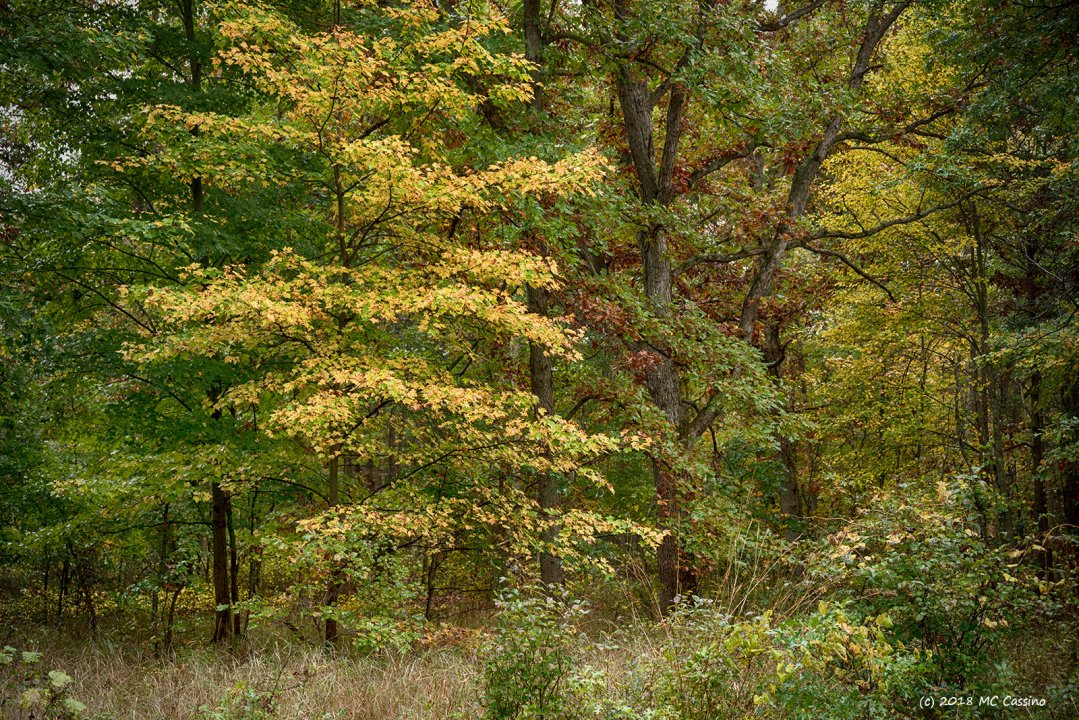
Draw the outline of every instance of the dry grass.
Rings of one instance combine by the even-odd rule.
[[[433,635],[434,645],[405,655],[370,656],[336,655],[311,646],[271,637],[233,650],[217,650],[192,639],[170,659],[156,658],[144,649],[148,644],[126,637],[116,640],[25,640],[18,646],[45,652],[42,669],[62,669],[75,679],[70,695],[87,705],[86,718],[117,720],[393,720],[470,720],[484,715],[479,703],[481,662],[475,651],[478,633],[461,628],[447,628]],[[655,678],[650,675],[670,648],[692,648],[706,629],[633,619],[617,623],[607,618],[596,624],[576,649],[579,666],[603,672],[600,695],[615,706],[625,703],[634,707]],[[1074,682],[1075,634],[1054,632],[1029,637],[1009,658],[1021,668],[1015,693],[1044,697],[1049,686]],[[721,600],[740,600],[742,593],[733,592],[716,600],[721,610],[740,609],[740,604],[720,605]],[[1059,699],[1053,717],[1076,717],[1064,705],[1071,702]]]
[[[76,679],[70,694],[87,705],[87,716],[98,714],[118,720],[198,720],[217,717],[241,719],[271,717],[277,719],[416,720],[452,717],[471,718],[482,714],[476,702],[476,663],[467,650],[444,648],[391,658],[332,656],[314,648],[285,645],[236,653],[202,649],[184,652],[168,661],[124,651],[123,647],[99,643],[45,649],[48,666],[61,668]],[[231,711],[216,717],[211,710],[226,708]]]
[[[218,650],[192,638],[171,658],[153,657],[147,640],[111,631],[95,642],[54,637],[16,644],[44,651],[48,667],[62,669],[75,679],[70,695],[87,705],[87,717],[98,715],[114,720],[318,720],[336,718],[347,720],[461,720],[481,717],[479,678],[481,664],[475,655],[476,633],[460,627],[448,627],[433,636],[434,646],[405,655],[369,656],[338,655],[279,636],[265,636],[238,649]],[[604,590],[623,596],[619,614],[595,613],[582,621],[586,634],[612,642],[583,643],[580,663],[604,671],[608,696],[613,699],[632,691],[634,672],[660,653],[670,627],[656,625],[640,595],[640,583],[629,577]],[[764,584],[774,581],[771,568],[752,552],[741,573],[727,572],[715,590],[717,606],[735,613],[742,611]]]

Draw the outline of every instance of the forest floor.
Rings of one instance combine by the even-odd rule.
[[[105,714],[110,718],[140,720],[155,718],[174,720],[253,720],[257,718],[371,720],[443,718],[450,716],[475,717],[481,714],[475,689],[477,663],[464,650],[443,649],[379,658],[334,657],[314,647],[284,646],[267,650],[229,653],[210,650],[185,652],[165,661],[148,656],[139,657],[93,645],[73,648],[57,657],[57,663],[76,679],[71,695],[87,705],[87,715]]]
[[[34,646],[43,652],[42,669],[60,669],[74,679],[67,693],[86,706],[84,717],[114,720],[262,720],[268,718],[294,720],[372,720],[476,717],[482,713],[477,702],[475,652],[466,646],[434,648],[411,653],[361,657],[288,641],[256,647],[246,642],[231,648],[215,648],[206,643],[187,642],[167,657],[159,657],[135,644],[112,640],[64,642],[59,638]]]
[[[409,652],[338,652],[264,632],[230,646],[214,647],[200,636],[178,639],[175,651],[163,656],[152,652],[144,641],[114,633],[100,633],[96,639],[80,636],[65,636],[52,630],[19,628],[20,644],[41,651],[40,672],[59,669],[73,678],[65,693],[86,707],[79,717],[95,720],[455,720],[483,717],[484,662],[481,645],[492,637],[492,631],[457,628],[435,634],[433,643],[419,643]],[[606,686],[602,692],[613,698],[622,695],[643,666],[663,660],[666,626],[641,621],[613,635],[603,632],[578,645],[575,663],[595,669]],[[1006,660],[1025,689],[1063,682],[1075,670],[1075,640],[1067,633],[1047,632],[1004,648]],[[921,715],[915,711],[902,717],[963,718],[1079,718],[1079,703],[1072,697],[1070,709],[1057,701],[1052,709],[1019,708],[987,714],[959,709],[951,714]],[[0,717],[21,720],[31,717],[8,698]],[[721,717],[752,717],[752,712]],[[698,644],[707,646],[709,638],[701,637]],[[42,717],[68,718],[63,713]],[[638,718],[633,714],[609,717]]]
[[[483,717],[483,660],[481,646],[493,637],[493,628],[445,625],[420,639],[408,651],[359,652],[324,648],[266,627],[233,644],[211,645],[204,633],[184,632],[170,654],[154,653],[150,640],[110,627],[91,637],[83,630],[68,632],[28,625],[8,630],[4,641],[42,653],[37,674],[59,669],[73,678],[64,693],[87,707],[79,716],[95,720],[460,720]],[[641,661],[659,656],[657,627],[650,620],[634,619],[624,632],[588,630],[589,641],[577,644],[576,662],[602,669],[612,694]],[[0,719],[23,720],[30,716],[19,710],[14,697],[0,707]],[[187,618],[195,626],[206,617]]]

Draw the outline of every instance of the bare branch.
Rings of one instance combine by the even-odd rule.
[[[691,173],[687,181],[687,186],[690,188],[694,187],[697,183],[709,175],[725,167],[732,162],[748,157],[759,147],[759,143],[753,142],[743,149],[731,151],[715,156],[699,168]]]
[[[767,249],[763,247],[743,249],[732,253],[708,255],[699,256],[682,264],[675,270],[675,274],[680,274],[702,264],[724,264],[761,255],[765,253]]]
[[[873,284],[885,292],[891,302],[896,303],[897,301],[895,297],[886,285],[863,270],[847,257],[841,253],[820,248],[815,247],[804,241],[798,246],[816,254],[837,259],[848,267],[865,280]]]
[[[874,235],[888,228],[917,222],[933,214],[956,207],[973,196],[982,192],[983,187],[966,193],[954,201],[933,206],[910,215],[889,220],[872,227],[855,232],[825,231],[819,231],[811,236],[809,240],[817,240],[826,238],[847,239],[863,239]],[[800,244],[805,247],[805,243]]]
[[[825,4],[826,0],[811,0],[813,1],[796,10],[770,21],[762,21],[758,23],[758,30],[765,32],[773,32],[784,28],[799,19],[808,15]]]

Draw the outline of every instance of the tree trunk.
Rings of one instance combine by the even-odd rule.
[[[1033,492],[1032,513],[1038,529],[1038,542],[1045,544],[1049,529],[1049,521],[1048,500],[1042,466],[1045,454],[1044,429],[1044,414],[1041,404],[1041,373],[1036,371],[1031,377],[1030,402],[1030,437],[1032,488]],[[1049,571],[1052,566],[1052,556],[1048,550],[1041,553],[1040,562],[1043,571]]]
[[[63,619],[64,600],[70,581],[70,555],[65,552],[62,563],[61,574],[59,580],[57,607],[57,628],[61,627]]]
[[[218,481],[211,482],[211,528],[212,578],[215,602],[215,625],[212,637],[213,642],[223,642],[230,639],[233,633],[232,602],[229,581],[227,525],[228,497]],[[189,74],[186,80],[190,89],[196,93],[201,92],[201,63],[196,46],[194,0],[180,0],[179,5],[184,33],[189,52]],[[202,177],[194,177],[190,183],[190,195],[192,211],[196,216],[202,213],[204,200]],[[213,420],[220,420],[222,412],[217,408],[213,413]],[[211,402],[217,401],[213,390],[209,392]],[[192,128],[192,135],[198,136],[198,128]]]
[[[976,204],[971,202],[964,212],[969,231],[974,240],[971,274],[970,280],[974,307],[978,323],[978,336],[972,360],[972,372],[977,378],[977,401],[978,423],[983,465],[989,469],[993,485],[1003,505],[996,514],[998,534],[1002,541],[1012,534],[1013,518],[1009,508],[1011,489],[1004,459],[1002,429],[1003,419],[1001,374],[987,359],[990,353],[991,334],[990,327],[988,247]]]
[[[539,83],[543,64],[544,44],[541,29],[541,0],[524,0],[522,8],[522,21],[526,59],[532,63],[533,95],[530,106],[534,118],[542,117],[544,102],[543,93]],[[549,415],[554,413],[553,368],[551,359],[541,344],[529,343],[530,388],[543,411]],[[547,472],[542,472],[537,478],[535,496],[542,518],[547,521],[560,504],[557,479]],[[560,559],[550,552],[540,551],[539,556],[541,582],[546,585],[556,585],[564,582],[564,573]],[[544,318],[548,316],[548,292],[546,288],[527,287],[528,310]],[[542,531],[541,539],[544,544],[552,544],[560,531],[557,525],[551,524]]]
[[[660,609],[665,613],[679,596],[696,592],[697,580],[693,559],[682,547],[678,538],[680,521],[683,516],[683,502],[689,496],[688,477],[671,466],[678,458],[666,458],[657,454],[652,457],[653,475],[656,490],[657,518],[661,527],[668,531],[657,552],[657,562],[660,585]],[[676,448],[691,444],[694,439],[686,436],[687,426],[681,392],[681,378],[667,347],[657,343],[651,367],[645,373],[645,384],[651,398],[664,415],[676,435]],[[651,233],[643,233],[639,240],[644,269],[646,295],[653,301],[653,310],[659,317],[669,318],[671,314],[672,278],[665,233],[660,228]]]
[[[1042,398],[1042,374],[1036,369],[1030,376],[1029,406],[1030,418],[1030,454],[1032,489],[1032,512],[1038,531],[1038,542],[1044,545],[1047,541],[1050,524],[1048,497],[1045,480],[1046,474],[1042,467],[1045,456],[1045,417]],[[1032,232],[1028,237],[1025,252],[1024,284],[1027,320],[1031,325],[1038,324],[1041,299],[1044,289],[1041,281],[1040,240],[1037,233]],[[1052,568],[1053,560],[1051,550],[1041,551],[1039,558],[1043,577],[1047,577]]]
[[[178,583],[172,593],[165,622],[162,643],[162,650],[167,654],[171,654],[173,646],[173,631],[175,615],[175,610],[178,598],[184,588],[184,584]]]
[[[231,497],[226,496],[226,520],[229,549],[230,604],[234,607],[239,603],[239,586],[238,555]],[[238,638],[242,635],[241,618],[240,612],[233,611],[233,636]]]
[[[215,603],[215,626],[212,638],[213,642],[224,642],[231,639],[234,627],[233,622],[231,591],[229,579],[229,566],[227,528],[227,515],[228,497],[218,481],[213,481],[211,485],[212,506],[211,521],[212,573]]]
[[[186,82],[190,88],[197,92],[201,90],[201,62],[195,44],[196,39],[193,0],[180,0],[181,18],[189,51],[189,75]],[[203,211],[203,185],[201,177],[195,177],[190,182],[190,189],[193,213],[198,214]],[[190,131],[193,136],[198,136],[198,128],[196,127]]]
[[[97,614],[93,594],[94,573],[93,560],[88,557],[77,564],[78,571],[77,575],[78,583],[85,609],[87,628],[92,636],[96,636],[97,626]]]
[[[665,205],[673,199],[672,178],[686,97],[681,87],[672,88],[668,102],[663,150],[659,167],[655,162],[653,119],[654,101],[645,79],[638,76],[629,65],[622,65],[615,77],[626,135],[637,176],[639,198],[643,205]],[[657,550],[657,566],[660,586],[659,597],[660,610],[665,613],[680,595],[695,592],[697,581],[693,560],[682,548],[677,536],[683,497],[686,493],[684,479],[671,465],[676,459],[654,454],[652,459],[658,525],[668,532]],[[681,379],[668,347],[658,340],[651,345],[653,359],[645,373],[645,385],[653,402],[666,418],[675,437],[670,446],[679,447],[692,444],[682,401]],[[656,316],[664,320],[672,317],[673,278],[665,229],[658,224],[638,231],[638,248],[642,264],[645,293]]]
[[[540,111],[543,106],[543,94],[539,82],[540,69],[542,64],[543,42],[540,25],[540,0],[523,0],[523,25],[525,44],[525,58],[536,65],[532,72],[533,84],[533,96],[531,102],[531,106],[534,111]]]
[[[75,551],[70,540],[67,544],[69,556],[73,559],[72,578],[75,583],[75,591],[76,603],[81,602],[85,610],[87,628],[91,635],[96,635],[97,625],[97,616],[92,591],[94,579],[93,557],[89,554],[84,554],[80,557]]]
[[[1079,534],[1079,462],[1072,460],[1063,463],[1061,495],[1061,512],[1070,532]],[[1062,409],[1065,415],[1073,417],[1079,416],[1079,369],[1073,364],[1066,376],[1071,378],[1065,381],[1062,396]]]
[[[548,415],[554,414],[553,369],[551,358],[540,344],[532,342],[529,346],[529,359],[531,391],[537,399],[539,408]],[[557,511],[559,504],[557,479],[545,471],[538,474],[536,488],[536,499],[542,518],[546,521],[550,520],[551,511]],[[560,559],[548,551],[540,551],[539,558],[541,581],[546,585],[560,584],[565,580]],[[543,317],[548,316],[548,291],[544,288],[529,287],[527,291],[529,311]],[[546,544],[554,543],[559,531],[558,525],[550,524],[543,531],[541,539]]]
[[[425,572],[425,578],[426,592],[424,617],[428,621],[432,620],[432,613],[434,606],[436,590],[436,578],[438,569],[446,556],[441,552],[436,552],[428,554]]]
[[[253,545],[248,556],[247,600],[249,601],[256,597],[258,591],[259,573],[261,568],[260,547]],[[249,522],[249,535],[254,543],[256,524],[256,513],[258,494],[258,487],[256,486],[252,494]],[[245,634],[249,624],[251,610],[247,609],[243,614],[243,630]]]
[[[49,619],[49,594],[50,576],[52,560],[50,556],[46,554],[43,565],[42,598],[42,624],[47,626]]]
[[[339,502],[339,457],[335,456],[329,460],[329,485],[328,500],[331,508],[335,508]],[[335,566],[332,570],[327,592],[326,603],[331,613],[338,600],[342,586],[341,569]],[[337,620],[331,616],[327,616],[325,622],[325,639],[327,643],[335,643],[339,636],[339,626]]]
[[[152,632],[155,637],[155,654],[161,650],[165,640],[161,634],[168,597],[167,583],[168,577],[167,566],[169,543],[169,503],[165,503],[162,512],[162,526],[159,549],[157,576],[157,587],[154,592],[153,602]]]
[[[803,512],[799,487],[796,460],[797,449],[793,441],[777,430],[775,435],[779,448],[778,458],[783,468],[783,476],[778,498],[779,511],[786,517],[799,517]],[[764,330],[763,356],[770,376],[778,389],[783,392],[783,367],[786,351],[782,343],[780,322],[776,319],[771,319]],[[792,536],[793,530],[787,535]]]

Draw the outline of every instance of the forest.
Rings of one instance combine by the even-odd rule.
[[[0,0],[0,718],[200,720],[836,720],[1079,717],[1079,3],[1048,0]]]

